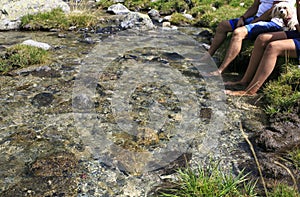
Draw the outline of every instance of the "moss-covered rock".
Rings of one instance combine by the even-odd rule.
[[[34,14],[48,12],[52,10],[52,9],[59,8],[65,12],[70,12],[70,8],[67,3],[61,0],[29,0],[31,1],[25,0],[13,0],[15,1],[7,0],[1,0],[0,4],[0,8],[6,12],[8,13],[0,15],[0,30],[8,30],[19,29],[21,22],[21,18],[26,15],[30,14]]]

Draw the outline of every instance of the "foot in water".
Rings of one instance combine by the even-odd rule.
[[[244,91],[243,89],[243,91],[239,91],[225,90],[225,94],[227,95],[236,96],[254,96],[258,95],[256,93],[252,93],[248,91]]]
[[[221,71],[217,70],[216,71],[210,72],[203,74],[203,76],[208,77],[221,76]]]

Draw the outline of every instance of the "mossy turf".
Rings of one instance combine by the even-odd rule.
[[[31,46],[23,45],[15,45],[15,46],[8,48],[5,53],[0,59],[0,73],[5,73],[18,68],[23,68],[32,65],[45,63],[47,61],[48,57],[48,53],[46,50],[39,48]]]

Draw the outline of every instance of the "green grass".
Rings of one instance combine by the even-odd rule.
[[[59,8],[57,9],[53,9],[52,11],[44,13],[40,13],[33,15],[27,15],[21,18],[21,27],[26,29],[35,30],[48,30],[57,28],[60,29],[67,30],[69,27],[74,26],[78,28],[88,27],[92,27],[96,25],[97,21],[96,15],[91,13],[86,10],[80,11],[81,10],[76,10],[68,14],[66,14]]]
[[[50,12],[40,13],[33,15],[30,14],[23,17],[22,16],[21,23],[21,27],[24,28],[34,30],[47,30],[55,28],[65,29],[69,27],[69,22],[66,15],[65,14],[59,7],[58,9],[54,9]]]
[[[300,69],[296,67],[298,66],[293,65],[289,65],[288,67],[287,65],[287,71],[280,76],[277,80],[274,80],[268,83],[267,84],[263,91],[264,92],[266,103],[267,101],[266,113],[270,115],[274,115],[276,113],[281,112],[285,112],[289,113],[292,109],[294,105],[300,98]]]
[[[235,176],[231,175],[231,173],[226,173],[220,168],[218,164],[211,164],[205,167],[199,166],[195,171],[190,168],[184,169],[178,171],[179,175],[179,180],[173,184],[177,186],[174,188],[168,189],[164,192],[162,192],[161,196],[174,197],[193,197],[206,196],[210,197],[227,196],[246,196],[250,197],[252,196],[256,196],[254,189],[256,185],[256,181],[249,181],[247,173],[246,175],[242,172]]]
[[[15,45],[14,47],[8,48],[5,54],[0,60],[0,73],[5,73],[18,68],[23,68],[31,65],[44,63],[47,61],[48,57],[48,53],[46,50],[31,46],[23,45]]]
[[[250,179],[248,174],[244,174],[244,172],[240,172],[237,176],[233,176],[230,172],[227,173],[219,167],[219,165],[215,163],[210,163],[208,166],[204,167],[199,166],[198,168],[194,170],[190,168],[180,169],[178,172],[178,179],[172,183],[173,186],[158,192],[160,197],[229,197],[246,197],[265,196],[266,194],[262,193],[262,190],[256,185],[256,181]],[[271,186],[268,192],[268,197],[300,197],[299,192],[295,188],[285,184],[281,183],[277,183]],[[299,163],[300,153],[300,149],[295,153],[293,153]]]
[[[290,159],[291,157],[292,162],[297,169],[300,170],[300,148],[298,148],[294,150],[289,153]]]
[[[244,6],[240,6],[240,1],[234,0],[236,1],[206,0],[191,0],[189,4],[188,1],[182,0],[159,0],[155,1],[147,0],[128,0],[123,3],[129,9],[133,11],[145,10],[146,11],[152,9],[152,8],[157,10],[163,15],[175,15],[176,18],[171,21],[175,25],[188,23],[188,24],[200,26],[205,27],[215,27],[222,20],[233,18],[237,17],[243,14],[250,5],[254,2],[250,0],[243,0]],[[115,2],[113,0],[102,0],[98,2],[99,8],[105,9],[111,5]],[[196,19],[188,21],[183,17],[180,17],[184,12],[191,15]],[[213,7],[216,8],[214,11]]]
[[[300,196],[299,192],[294,189],[294,188],[289,186],[285,184],[280,183],[280,184],[275,185],[272,189],[273,190],[269,192],[269,197],[300,197]]]

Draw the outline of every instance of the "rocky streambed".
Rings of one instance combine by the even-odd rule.
[[[262,110],[257,106],[260,98],[226,98],[221,77],[208,78],[201,74],[207,72],[216,66],[210,58],[205,58],[206,52],[195,39],[199,39],[199,29],[184,29],[185,34],[177,30],[157,28],[149,31],[132,30],[122,31],[109,36],[84,32],[68,32],[63,34],[58,32],[1,32],[0,37],[0,44],[5,47],[30,39],[45,42],[52,46],[50,62],[43,65],[36,65],[0,76],[1,91],[0,128],[1,174],[0,185],[1,196],[155,196],[155,191],[163,186],[165,182],[176,179],[176,169],[187,166],[205,165],[210,159],[219,160],[224,168],[233,172],[240,171],[249,161],[253,161],[251,153],[241,133],[240,122],[250,136],[254,136],[254,131],[263,131],[265,123]]]

